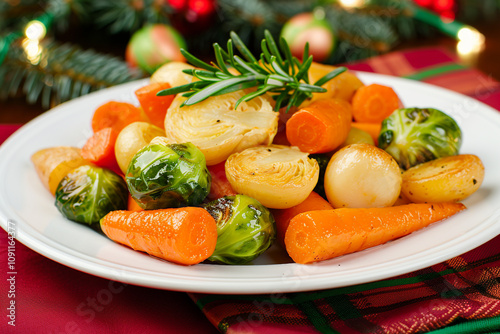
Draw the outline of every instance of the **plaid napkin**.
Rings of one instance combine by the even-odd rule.
[[[352,334],[357,333],[490,333],[500,330],[500,236],[463,255],[433,266],[404,275],[376,282],[341,288],[309,292],[268,295],[221,295],[189,294],[206,316],[221,332],[233,334],[239,333],[252,334],[333,333]],[[415,79],[447,88],[475,98],[500,110],[500,84],[489,76],[459,64],[452,54],[443,49],[418,49],[405,52],[395,52],[359,63],[347,65],[354,70],[367,71]]]

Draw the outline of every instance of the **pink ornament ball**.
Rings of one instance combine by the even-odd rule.
[[[147,25],[134,33],[127,46],[125,57],[127,63],[132,67],[138,67],[148,73],[151,74],[164,64],[173,61],[185,62],[186,60],[179,50],[187,47],[184,39],[175,29],[168,25],[162,24]]]

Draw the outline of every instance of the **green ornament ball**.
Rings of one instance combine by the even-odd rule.
[[[186,48],[186,43],[183,37],[175,29],[168,25],[162,24],[154,24],[148,25],[135,32],[132,36],[127,46],[125,57],[127,63],[132,67],[137,67],[150,74],[166,63],[174,61],[186,62],[179,49]]]
[[[335,48],[336,38],[333,29],[327,20],[325,19],[323,11],[310,12],[298,14],[289,19],[282,28],[281,35],[286,41],[290,47],[293,56],[301,59],[303,55],[305,45],[309,42],[309,54],[313,56],[314,61],[319,62],[327,60],[331,55]]]

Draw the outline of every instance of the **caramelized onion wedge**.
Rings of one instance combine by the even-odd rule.
[[[319,175],[319,166],[315,159],[309,158],[307,153],[301,152],[299,148],[279,145],[272,145],[268,146],[259,146],[246,149],[239,153],[232,154],[225,163],[226,175],[231,185],[236,192],[255,198],[265,206],[269,208],[283,209],[297,205],[307,198],[317,183]]]
[[[246,90],[211,97],[195,105],[179,107],[186,98],[179,95],[174,99],[167,113],[165,120],[166,137],[171,141],[178,143],[191,142],[204,153],[208,165],[214,165],[223,161],[231,154],[253,146],[270,144],[276,134],[279,114],[273,111],[273,100],[267,95],[261,95],[247,102],[243,102],[235,109],[236,101],[250,91]]]

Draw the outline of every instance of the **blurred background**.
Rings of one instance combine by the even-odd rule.
[[[148,76],[164,63],[171,61],[185,61],[179,49],[185,49],[201,58],[210,60],[213,54],[212,44],[216,42],[225,48],[230,31],[235,31],[251,50],[260,50],[260,44],[266,29],[278,40],[280,36],[286,40],[297,57],[301,58],[305,41],[309,42],[309,50],[315,61],[331,64],[351,63],[388,52],[428,46],[444,47],[455,53],[463,64],[478,68],[494,79],[500,80],[500,0],[216,0],[2,0],[0,4],[0,123],[24,123],[60,103],[91,92]]]

